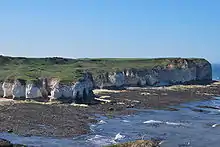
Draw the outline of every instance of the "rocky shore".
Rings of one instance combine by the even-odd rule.
[[[0,147],[27,147],[24,145],[18,144],[14,144],[9,141],[5,139],[1,139],[0,137]]]
[[[131,115],[137,112],[132,108],[143,109],[164,109],[172,111],[178,111],[178,109],[170,108],[169,106],[177,105],[185,102],[197,100],[207,100],[220,95],[220,84],[212,81],[212,68],[210,63],[204,59],[189,59],[175,58],[173,59],[161,59],[149,60],[141,60],[135,61],[137,66],[141,63],[141,67],[133,68],[129,66],[128,62],[132,64],[133,61],[126,61],[126,67],[108,70],[103,67],[104,71],[96,73],[92,70],[86,71],[76,79],[72,79],[72,81],[64,82],[62,78],[52,77],[52,75],[35,77],[35,79],[29,79],[14,77],[7,77],[0,85],[0,116],[0,132],[7,132],[25,136],[42,136],[65,137],[72,137],[84,134],[89,133],[89,124],[96,123],[96,118],[95,114],[100,114],[110,118],[121,115]],[[125,62],[117,61],[117,62],[109,60],[92,60],[88,62],[94,66],[101,63],[108,65],[112,64],[116,67]],[[74,65],[76,61],[62,60],[62,64],[56,60],[56,64],[63,66],[69,62]],[[78,60],[87,64],[87,60]],[[26,63],[26,59],[22,59],[22,62]],[[47,59],[51,62],[53,59]],[[144,64],[148,64],[145,68]]]
[[[143,140],[137,140],[137,141],[125,143],[115,145],[107,146],[105,147],[159,147],[159,143],[153,141]]]
[[[185,102],[199,100],[208,100],[220,95],[220,84],[217,82],[209,85],[191,85],[171,86],[167,87],[131,88],[127,90],[93,90],[97,98],[94,98],[93,103],[88,105],[66,104],[50,102],[20,101],[16,101],[14,100],[1,98],[0,103],[1,106],[0,111],[0,132],[12,132],[20,135],[29,136],[33,135],[42,136],[71,137],[87,133],[89,132],[89,123],[96,123],[96,119],[95,114],[99,114],[104,115],[110,118],[121,115],[135,114],[136,113],[134,109],[129,109],[127,108],[164,109],[172,111],[179,111],[168,106],[178,105]]]

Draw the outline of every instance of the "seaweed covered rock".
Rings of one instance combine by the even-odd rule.
[[[16,144],[14,144],[9,141],[5,139],[0,138],[0,147],[28,147],[26,145]]]
[[[157,145],[159,144],[152,141],[146,140],[136,140],[138,141],[125,143],[115,145],[105,146],[108,147],[160,147]]]
[[[13,147],[13,144],[9,141],[5,139],[1,139],[0,137],[0,147]]]

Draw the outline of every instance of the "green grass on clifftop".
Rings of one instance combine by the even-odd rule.
[[[153,59],[131,58],[104,58],[90,59],[86,58],[82,59],[72,59],[53,57],[55,58],[34,58],[14,57],[0,56],[0,80],[2,81],[7,78],[20,78],[28,80],[33,79],[37,77],[54,77],[59,78],[63,81],[69,82],[77,80],[81,76],[84,71],[88,71],[93,73],[95,76],[99,73],[112,71],[128,69],[133,68],[139,69],[140,68],[151,68],[157,66],[164,67],[168,64],[173,60],[177,59],[179,58],[161,58]],[[202,60],[200,59],[192,59],[195,60]]]

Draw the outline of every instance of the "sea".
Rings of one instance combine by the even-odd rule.
[[[192,102],[188,103],[184,103],[178,106],[173,107],[179,109],[179,111],[157,110],[148,110],[144,109],[142,110],[138,109],[139,114],[133,115],[124,116],[113,118],[109,118],[97,115],[98,123],[90,125],[91,132],[88,134],[72,138],[67,138],[39,137],[36,136],[26,137],[19,136],[15,134],[4,133],[0,133],[0,138],[4,138],[11,141],[12,143],[23,144],[33,147],[100,147],[113,144],[131,141],[141,139],[147,139],[145,140],[153,139],[159,141],[161,147],[220,147],[220,97],[215,97],[211,100]],[[220,80],[220,64],[213,64],[213,80]],[[207,107],[200,107],[205,106]]]

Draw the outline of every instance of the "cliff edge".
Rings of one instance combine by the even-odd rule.
[[[158,86],[180,84],[197,83],[201,84],[212,81],[212,68],[210,63],[204,59],[193,58],[188,59],[184,58],[168,58],[146,59],[127,59],[119,58],[97,59],[69,59],[56,57],[52,58],[34,58],[14,57],[0,56],[0,79],[1,83],[0,94],[6,97],[20,98],[23,97],[28,98],[45,97],[49,96],[56,99],[64,98],[73,98],[78,101],[82,102],[91,101],[89,97],[93,96],[92,90],[95,88],[121,88],[129,86]]]

